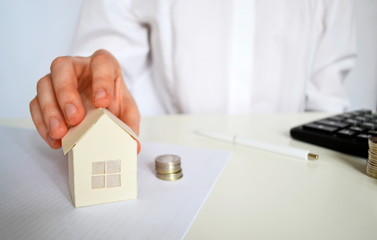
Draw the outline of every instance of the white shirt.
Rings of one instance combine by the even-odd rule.
[[[344,78],[354,64],[356,55],[353,9],[351,0],[146,0],[86,0],[83,4],[73,46],[73,53],[77,55],[90,55],[98,49],[105,49],[111,52],[120,62],[126,83],[136,99],[142,114],[171,113],[230,113],[234,114],[258,112],[296,112],[308,110],[333,111],[344,111],[348,104],[343,85]]]

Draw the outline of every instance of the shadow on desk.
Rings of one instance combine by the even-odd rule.
[[[366,174],[365,170],[366,166],[366,160],[358,157],[347,156],[343,154],[339,154],[338,159],[342,161],[351,167],[356,170],[360,173],[362,174]]]
[[[332,150],[315,145],[295,140],[292,139],[289,143],[289,145],[295,147],[303,149],[307,149],[315,153],[319,153],[320,157],[319,156],[319,161],[323,163],[324,162],[336,164],[336,162],[339,164],[348,166],[359,174],[364,176],[372,181],[374,185],[377,185],[377,180],[371,178],[366,175],[366,165],[367,159],[350,155],[345,154]],[[289,133],[284,133],[285,136],[289,136]]]
[[[54,150],[50,148],[47,144],[40,144],[41,139],[35,131],[34,133],[28,135],[31,149],[29,150],[30,154],[35,156],[29,156],[35,163],[50,180],[56,185],[56,187],[67,200],[67,201],[71,202],[68,184],[68,162],[61,149]]]

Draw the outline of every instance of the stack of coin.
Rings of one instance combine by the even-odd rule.
[[[368,141],[369,148],[367,165],[366,166],[366,172],[368,176],[375,178],[377,178],[377,137],[370,137]]]
[[[155,165],[156,173],[157,177],[163,180],[174,181],[175,181],[183,177],[183,175],[181,167],[181,162],[180,157],[176,155],[166,154],[167,155],[162,155],[157,157],[155,160]]]

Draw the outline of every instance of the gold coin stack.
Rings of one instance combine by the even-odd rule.
[[[369,148],[368,155],[368,159],[366,167],[366,171],[367,175],[373,178],[376,178],[377,180],[377,137],[371,137],[368,141]]]
[[[157,177],[163,180],[171,181],[175,181],[183,177],[183,175],[181,167],[181,161],[180,157],[176,155],[166,154],[167,155],[162,155],[157,157],[155,160],[155,165],[156,173]]]

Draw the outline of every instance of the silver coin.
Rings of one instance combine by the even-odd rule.
[[[371,149],[368,151],[368,156],[373,159],[376,159],[377,161],[377,153],[372,152]]]
[[[377,168],[375,167],[371,167],[373,166],[369,165],[365,168],[372,172],[377,172]]]
[[[163,179],[161,180],[171,181],[175,181],[180,179],[184,176],[183,175],[182,171],[179,171],[179,172],[171,174],[164,174],[158,173],[156,174],[158,178]]]
[[[377,149],[377,144],[376,143],[372,143],[369,139],[368,145],[370,149]]]
[[[375,161],[375,160],[370,158],[369,156],[368,159],[367,163],[369,163],[369,164],[377,166],[377,161]]]
[[[376,155],[377,155],[377,154],[376,150],[375,152],[373,148],[369,148],[369,151],[368,152],[373,154]]]
[[[377,155],[369,153],[368,155],[368,159],[371,161],[377,162]]]
[[[156,166],[163,167],[169,166],[173,166],[181,164],[181,160],[179,156],[170,154],[165,154],[167,155],[161,155],[157,157],[156,158],[155,160]]]
[[[375,154],[377,154],[377,137],[370,137],[368,141],[369,151]]]
[[[372,167],[369,165],[366,167],[367,172],[376,173],[377,173],[377,169]]]
[[[370,148],[369,147],[369,152],[372,152],[373,154],[377,154],[377,147],[376,149]]]
[[[368,164],[366,167],[372,171],[377,171],[377,167],[372,165]]]
[[[369,144],[373,146],[373,145],[376,146],[377,146],[377,137],[371,137],[370,139],[369,137],[368,144]]]
[[[369,155],[368,158],[367,163],[371,163],[372,164],[377,165],[377,160]]]
[[[369,163],[369,164],[377,166],[377,160],[373,158],[372,159],[369,155],[368,157],[368,159],[367,163]]]
[[[179,165],[174,165],[176,166],[172,166],[162,167],[156,166],[155,169],[157,173],[176,173],[180,171],[181,171],[181,166]]]
[[[369,169],[366,169],[366,173],[369,177],[376,178],[377,180],[377,172],[370,171]]]
[[[367,167],[372,168],[376,168],[377,170],[377,164],[372,164],[369,160],[367,163]]]

